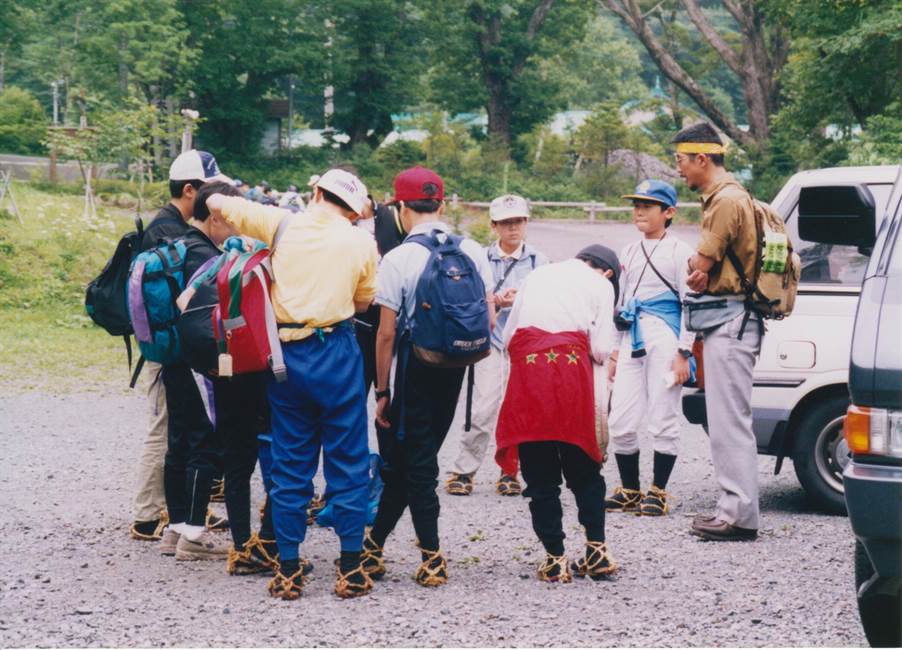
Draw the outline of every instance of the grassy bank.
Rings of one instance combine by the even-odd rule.
[[[71,390],[109,384],[111,378],[127,385],[127,371],[124,344],[94,325],[85,314],[83,304],[85,286],[101,269],[112,253],[120,236],[132,227],[133,212],[113,207],[99,206],[96,218],[84,215],[82,197],[41,191],[23,183],[14,183],[13,190],[24,223],[20,224],[11,214],[0,212],[0,371],[0,379],[7,389],[26,389]]]

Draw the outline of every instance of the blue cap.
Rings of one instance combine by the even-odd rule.
[[[622,198],[628,199],[652,201],[662,204],[667,208],[676,207],[677,201],[677,193],[674,187],[670,184],[663,181],[650,179],[642,182],[637,186],[633,194],[624,195]]]

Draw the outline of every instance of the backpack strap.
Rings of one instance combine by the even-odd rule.
[[[131,389],[135,388],[137,381],[139,375],[144,365],[145,361],[145,356],[141,355],[137,363],[129,385]]]
[[[506,268],[501,278],[497,283],[494,288],[492,292],[493,294],[498,292],[498,291],[504,283],[507,278],[518,261],[519,260],[513,259]],[[535,261],[533,256],[533,269],[534,267],[534,261]]]
[[[465,421],[464,431],[467,432],[471,431],[473,398],[475,379],[475,364],[470,364],[467,369],[467,391],[466,398]]]
[[[680,299],[680,294],[675,288],[660,272],[653,263],[649,254],[646,250],[642,241],[640,241],[640,247],[648,265],[659,279],[663,282],[668,289],[675,294],[678,300]]]

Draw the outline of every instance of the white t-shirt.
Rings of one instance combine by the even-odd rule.
[[[424,246],[415,242],[404,242],[387,253],[382,259],[377,272],[377,288],[375,302],[399,313],[403,303],[408,322],[412,321],[415,309],[416,287],[430,257],[430,251]],[[493,289],[494,283],[492,271],[483,248],[477,242],[465,237],[460,245],[461,250],[473,260],[486,288],[487,293]],[[437,221],[416,225],[408,235],[427,234],[434,230],[440,230],[447,233],[451,230],[450,225]]]
[[[572,331],[581,331],[588,335],[592,357],[597,364],[602,364],[611,348],[615,329],[613,325],[614,288],[610,281],[580,260],[572,259],[542,266],[532,271],[525,279],[518,292],[503,334],[504,346],[508,346],[516,330],[520,328],[535,327],[552,333]]]
[[[622,267],[620,279],[620,291],[619,306],[625,305],[633,296],[641,300],[647,300],[666,292],[672,293],[649,265],[646,268],[646,258],[640,246],[644,244],[645,249],[655,267],[679,293],[680,301],[690,291],[686,284],[688,273],[688,261],[695,251],[679,238],[667,233],[661,240],[640,239],[625,246],[619,256]],[[687,330],[683,321],[678,346],[683,349],[691,349],[696,333]],[[614,349],[619,349],[626,332],[616,331],[614,342]]]

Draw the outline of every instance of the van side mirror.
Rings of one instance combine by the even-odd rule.
[[[801,188],[799,200],[799,235],[804,240],[818,243],[855,246],[862,248],[871,248],[876,240],[876,211],[874,197],[865,185],[858,184]]]

